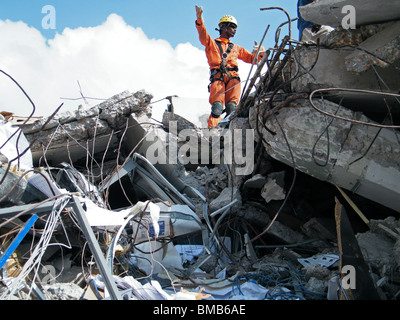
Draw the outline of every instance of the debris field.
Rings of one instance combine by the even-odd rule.
[[[152,120],[152,95],[144,90],[135,92],[123,91],[92,107],[81,106],[74,112],[56,112],[47,118],[21,118],[2,111],[0,157],[0,299],[53,300],[398,300],[400,296],[400,123],[399,22],[389,14],[383,21],[372,21],[366,13],[360,13],[361,24],[355,29],[345,29],[332,22],[333,31],[317,41],[297,41],[291,26],[295,22],[283,8],[261,8],[266,12],[282,11],[288,17],[276,31],[276,43],[269,47],[260,63],[252,66],[252,71],[245,83],[241,100],[236,111],[217,128],[207,129],[198,127],[169,108],[160,122]],[[318,19],[321,8],[338,1],[316,1],[301,10],[309,20]]]

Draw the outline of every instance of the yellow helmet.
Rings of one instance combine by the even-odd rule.
[[[224,15],[226,16],[223,16],[219,22],[218,26],[221,27],[221,24],[224,23],[232,23],[236,25],[236,27],[238,26],[237,21],[233,16],[229,15]]]

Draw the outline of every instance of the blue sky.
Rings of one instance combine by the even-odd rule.
[[[74,0],[21,0],[9,1],[1,0],[0,5],[0,69],[14,77],[28,93],[37,106],[35,116],[49,115],[63,102],[63,111],[74,110],[83,102],[73,99],[80,96],[78,81],[85,96],[105,99],[126,90],[133,92],[144,89],[154,96],[153,102],[171,95],[204,100],[204,112],[209,112],[208,98],[209,70],[203,47],[200,43],[195,25],[195,4],[203,6],[205,24],[212,38],[220,35],[215,30],[221,17],[227,14],[235,16],[239,25],[233,41],[251,52],[255,41],[260,42],[268,25],[270,29],[262,45],[267,48],[273,47],[276,28],[288,19],[282,10],[261,11],[260,8],[277,6],[286,9],[293,20],[297,15],[297,0],[281,0],[255,1],[232,0],[228,1],[214,0],[193,1],[189,0],[156,0],[140,1],[117,0],[113,1],[97,0],[78,1]],[[30,115],[32,108],[25,97],[8,78],[0,75],[0,111],[11,111],[20,116]],[[42,8],[50,4],[55,10],[55,30],[43,28],[42,21],[47,22],[48,12],[42,13]],[[247,78],[250,68],[249,64],[239,63],[239,72],[243,80]],[[298,39],[297,23],[292,23],[292,38]],[[153,112],[163,112],[163,106],[154,105]],[[282,30],[281,35],[288,35],[288,29],[286,25]]]
[[[232,0],[228,1],[212,0],[195,1],[185,0],[150,0],[146,1],[118,0],[114,1],[104,0],[88,0],[82,1],[70,0],[46,1],[34,0],[20,0],[6,1],[2,0],[0,4],[0,19],[4,20],[8,19],[15,21],[21,20],[40,31],[47,38],[53,38],[56,33],[61,33],[66,27],[74,29],[80,27],[93,27],[103,23],[111,13],[115,13],[122,17],[127,24],[136,28],[140,27],[149,38],[162,39],[167,40],[174,48],[177,44],[188,42],[201,49],[194,26],[195,12],[195,4],[203,6],[206,25],[211,36],[217,36],[217,32],[213,31],[222,15],[229,14],[235,16],[239,24],[239,28],[233,41],[250,50],[255,40],[260,41],[268,24],[271,26],[266,39],[267,46],[273,45],[274,33],[278,25],[287,19],[285,15],[281,10],[261,11],[260,8],[278,6],[287,10],[292,19],[297,16],[296,0],[245,1],[241,0]],[[47,15],[41,12],[44,5],[53,5],[56,11],[56,30],[42,28],[42,19]],[[294,23],[293,30],[297,33],[297,27]]]

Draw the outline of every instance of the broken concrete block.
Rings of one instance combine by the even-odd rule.
[[[229,204],[234,200],[238,200],[238,202],[230,208],[234,211],[237,211],[239,208],[241,204],[241,195],[238,189],[238,187],[229,187],[224,189],[223,189],[219,196],[215,199],[209,204],[209,209],[211,213]]]
[[[217,255],[215,254],[211,254],[209,259],[206,260],[200,267],[200,269],[207,273],[211,273],[217,266],[218,268],[218,259],[219,259]]]
[[[330,48],[338,48],[346,46],[351,47],[355,47],[369,38],[375,35],[394,23],[392,22],[378,24],[366,25],[361,26],[356,29],[347,30],[339,27],[330,32],[329,35],[319,44],[323,47]]]
[[[122,93],[114,96],[102,103],[96,106],[100,111],[99,118],[105,120],[113,130],[125,128],[127,119],[131,114],[136,114],[138,117],[143,116],[151,117],[151,106],[149,105],[152,98],[152,95],[143,91],[139,91],[133,94],[126,91]]]
[[[314,293],[315,294],[322,296],[320,297],[325,297],[328,289],[328,285],[327,281],[318,279],[314,277],[311,277],[305,285],[306,289]]]
[[[261,189],[265,185],[267,181],[267,177],[264,176],[260,174],[256,174],[245,182],[244,184],[244,188],[252,188]]]
[[[84,293],[83,289],[77,285],[73,283],[56,283],[52,284],[46,285],[43,286],[46,291],[47,294],[50,295],[50,300],[80,300]]]
[[[398,230],[397,231],[398,225],[398,221],[395,217],[391,216],[388,217],[382,220],[378,220],[372,219],[369,221],[370,231],[376,233],[381,234],[385,236],[394,241],[396,241],[400,239],[400,234]]]
[[[273,200],[281,200],[285,199],[286,195],[285,191],[282,186],[278,183],[276,178],[270,175],[269,175],[266,182],[261,191],[261,195],[265,200],[268,203]]]
[[[110,132],[109,128],[106,122],[96,118],[85,118],[72,122],[63,124],[63,129],[49,130],[45,130],[34,133],[28,135],[29,141],[35,141],[32,147],[34,155],[38,150],[42,151],[41,146],[46,146],[50,143],[53,145],[57,145],[59,144],[64,145],[67,140],[74,141],[80,141],[89,139],[93,137],[95,133],[99,135],[103,135]]]
[[[370,37],[363,42],[359,44],[359,48],[345,57],[345,62],[347,70],[358,73],[363,72],[371,68],[372,65],[378,66],[384,68],[388,67],[400,58],[400,22],[395,22],[378,33]]]
[[[378,270],[385,266],[387,267],[395,265],[395,261],[393,255],[393,251],[394,243],[386,238],[385,236],[376,233],[368,232],[360,233],[355,236],[357,240],[366,262],[369,263]]]

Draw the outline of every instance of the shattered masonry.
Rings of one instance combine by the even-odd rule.
[[[247,299],[366,300],[371,299],[398,300],[400,296],[400,161],[398,155],[400,150],[399,53],[400,30],[395,2],[389,1],[379,21],[371,20],[371,12],[377,12],[374,1],[354,1],[361,24],[354,30],[343,30],[338,23],[334,0],[316,1],[300,10],[309,21],[320,24],[319,17],[337,29],[315,42],[298,42],[294,34],[283,36],[267,53],[246,86],[237,111],[224,128],[202,129],[170,110],[165,112],[162,123],[152,121],[152,95],[143,90],[135,93],[124,91],[91,108],[79,107],[75,112],[61,113],[48,118],[23,120],[4,111],[1,129],[2,136],[0,178],[0,299],[99,300],[119,299],[142,300],[224,300]],[[234,174],[241,164],[223,162],[230,156],[223,142],[225,130],[242,132],[243,154],[251,142],[254,152],[254,169],[249,175]],[[155,163],[149,157],[156,144],[159,159],[175,150],[192,150],[202,144],[219,153],[222,161],[205,164],[200,161]],[[355,282],[346,287],[340,280],[345,275],[340,272],[349,267],[356,272]],[[245,141],[245,130],[254,131],[254,141]],[[188,155],[178,153],[179,161]],[[190,136],[182,137],[181,132],[190,132]],[[267,12],[277,8],[262,8]]]

